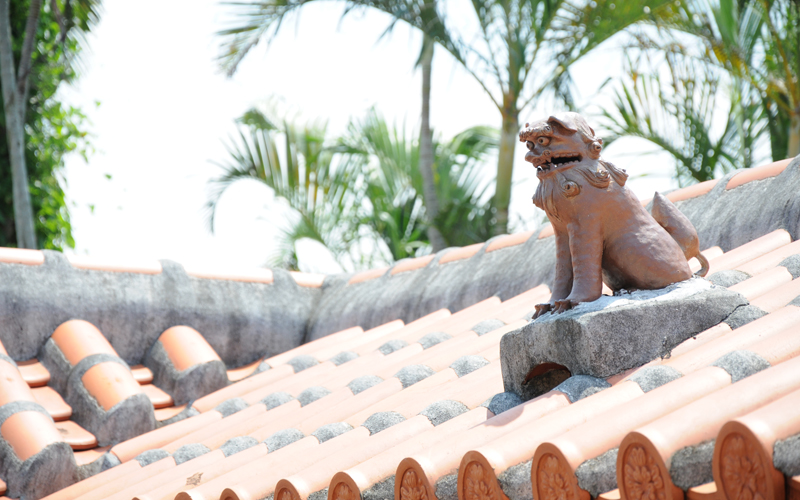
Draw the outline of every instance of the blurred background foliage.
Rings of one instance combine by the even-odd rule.
[[[50,2],[42,2],[36,32],[30,76],[30,89],[25,122],[26,156],[35,230],[39,247],[60,250],[74,246],[68,206],[65,199],[65,182],[62,172],[65,154],[79,154],[86,159],[91,150],[85,115],[80,109],[65,105],[59,101],[57,93],[60,86],[78,78],[80,54],[85,43],[85,35],[98,20],[100,3],[95,0],[55,0]],[[5,113],[0,111],[0,246],[17,247],[17,239],[14,218],[11,172],[5,123]],[[31,8],[31,0],[15,0],[10,3],[9,14],[15,61],[19,60],[26,24]]]
[[[588,77],[575,72],[575,63],[600,47],[623,54],[623,72],[600,87],[612,104],[588,114],[609,143],[621,137],[637,137],[672,155],[680,186],[707,180],[731,171],[798,155],[800,146],[800,0],[474,0],[469,4],[478,32],[464,35],[447,15],[448,2],[432,0],[347,0],[345,13],[374,8],[390,15],[387,32],[398,22],[405,22],[425,35],[419,65],[431,65],[433,46],[445,52],[476,78],[500,113],[498,128],[474,127],[449,138],[436,136],[423,108],[421,128],[411,135],[403,125],[385,123],[378,109],[352,120],[345,135],[331,138],[322,117],[311,121],[255,108],[238,119],[238,135],[228,140],[229,157],[220,164],[221,174],[209,185],[208,212],[211,229],[218,200],[231,184],[246,178],[264,184],[284,206],[285,217],[281,245],[270,264],[297,269],[296,243],[305,237],[325,246],[345,270],[358,269],[434,251],[432,235],[440,239],[439,246],[464,246],[510,230],[507,209],[520,112],[538,102],[551,108],[576,110],[575,80]],[[85,35],[98,20],[98,0],[53,0],[41,2],[26,118],[26,153],[39,247],[62,249],[74,245],[61,171],[65,154],[87,155],[91,150],[84,113],[57,101],[58,86],[75,79]],[[270,41],[287,20],[312,0],[241,0],[221,5],[231,25],[219,34],[221,68],[231,73],[254,46]],[[0,136],[0,246],[16,246],[6,133]],[[11,1],[9,16],[16,58],[32,0]],[[431,90],[423,85],[423,103]]]

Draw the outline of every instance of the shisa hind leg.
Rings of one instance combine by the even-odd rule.
[[[549,303],[538,304],[535,306],[536,310],[533,319],[537,318],[543,314],[552,310],[555,305],[556,301],[563,300],[570,294],[573,284],[573,269],[570,248],[570,241],[568,233],[557,231],[555,233],[556,255],[555,278]]]
[[[602,294],[602,270],[603,236],[599,227],[594,226],[584,229],[576,225],[569,225],[569,232],[572,266],[572,288],[570,294],[564,299],[554,301],[554,312],[559,313],[570,309],[583,302],[590,302],[598,299]]]

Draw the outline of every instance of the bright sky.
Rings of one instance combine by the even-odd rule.
[[[101,20],[89,39],[82,78],[75,87],[64,91],[64,99],[83,108],[90,118],[96,152],[87,164],[75,156],[67,160],[66,177],[77,253],[103,258],[170,259],[193,266],[262,266],[274,242],[281,212],[265,186],[244,181],[230,188],[219,204],[215,234],[208,231],[204,211],[208,181],[221,173],[214,163],[226,160],[225,139],[235,132],[234,120],[251,107],[274,97],[306,118],[327,120],[331,134],[342,133],[350,117],[361,117],[373,105],[391,121],[414,129],[419,121],[421,75],[414,67],[421,38],[402,25],[378,42],[390,18],[374,12],[352,15],[340,22],[342,3],[328,2],[307,6],[297,23],[287,24],[268,50],[263,44],[250,53],[233,79],[221,75],[214,60],[219,46],[214,34],[222,27],[226,7],[213,0],[171,2],[106,0]],[[433,68],[432,126],[446,138],[472,125],[500,126],[500,114],[473,79],[442,51],[437,52]],[[670,159],[664,155],[630,155],[631,151],[653,150],[630,139],[611,145],[603,155],[636,177],[628,183],[641,198],[675,187]],[[523,147],[518,148],[511,210],[533,228],[541,218],[530,202],[536,183],[531,166],[523,161]],[[575,69],[584,102],[588,103],[597,86],[620,64],[612,54],[601,52]],[[301,265],[306,271],[337,272],[337,265],[316,249],[301,248]],[[555,110],[525,110],[520,121],[539,119]],[[486,167],[494,171],[493,160]]]

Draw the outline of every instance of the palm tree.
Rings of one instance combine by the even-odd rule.
[[[715,68],[697,62],[696,58],[689,56],[681,44],[667,49],[665,63],[670,71],[664,73],[656,62],[656,69],[648,71],[648,62],[642,58],[628,61],[628,77],[615,92],[615,110],[602,109],[605,125],[612,135],[606,138],[606,145],[623,136],[642,138],[671,155],[675,161],[677,180],[682,185],[705,181],[733,170],[750,167],[760,159],[754,161],[756,146],[768,133],[759,99],[747,83],[736,79],[728,80]],[[725,94],[729,96],[723,131],[712,134],[713,125],[720,110],[719,101],[725,102]]]
[[[502,120],[494,202],[496,235],[508,230],[508,210],[520,111],[546,94],[558,97],[569,105],[570,65],[590,52],[604,41],[635,23],[662,15],[672,14],[676,8],[672,0],[646,0],[642,2],[621,2],[617,0],[472,0],[472,6],[481,31],[476,40],[463,34],[459,36],[450,30],[437,4],[429,0],[350,0],[351,7],[374,7],[416,27],[449,52],[473,75],[500,112]],[[254,0],[232,4],[238,8],[240,24],[222,33],[228,40],[224,63],[233,68],[247,51],[263,39],[269,40],[278,31],[285,16],[312,0]]]
[[[397,260],[426,252],[428,234],[432,227],[438,231],[447,246],[461,246],[484,241],[491,236],[491,197],[489,191],[491,181],[482,172],[483,161],[497,146],[496,132],[486,127],[474,127],[461,132],[449,141],[433,141],[432,148],[434,155],[434,172],[438,179],[436,196],[441,203],[437,217],[426,217],[427,207],[423,194],[424,182],[419,167],[421,148],[419,144],[408,139],[402,129],[390,128],[380,114],[372,109],[363,120],[351,122],[347,136],[341,139],[341,151],[360,164],[365,176],[365,197],[367,201],[360,219],[362,224],[368,227],[385,243],[390,255],[386,260]]]
[[[296,242],[308,237],[324,245],[344,269],[349,270],[390,262],[429,251],[428,236],[431,226],[426,215],[421,174],[419,170],[420,152],[419,142],[408,139],[402,129],[390,128],[377,112],[372,111],[362,120],[351,122],[347,135],[339,140],[327,139],[324,125],[316,124],[297,125],[289,121],[272,118],[256,109],[247,112],[239,121],[239,136],[228,143],[229,159],[221,165],[223,175],[211,181],[211,191],[207,205],[210,225],[213,231],[215,211],[221,196],[233,183],[248,179],[263,183],[290,207],[292,213],[282,230],[278,251],[269,264],[297,270]],[[440,180],[437,194],[443,202],[439,215],[433,222],[448,245],[463,245],[488,239],[491,198],[488,191],[491,181],[482,174],[483,161],[496,145],[496,134],[485,126],[466,130],[448,142],[433,142],[435,173]],[[380,252],[362,251],[377,246]]]
[[[351,256],[351,243],[356,239],[357,201],[353,187],[356,173],[347,162],[338,162],[326,136],[326,126],[317,122],[300,126],[285,120],[277,120],[256,109],[250,109],[239,121],[239,137],[228,142],[229,161],[220,165],[224,174],[210,182],[210,195],[207,204],[209,226],[213,232],[217,205],[222,195],[233,183],[247,179],[261,182],[273,191],[274,195],[287,203],[292,213],[287,224],[280,228],[282,234],[277,252],[270,259],[269,264],[284,268],[297,269],[296,242],[303,238],[309,238],[319,242],[329,249],[338,261],[345,262]]]
[[[666,20],[665,26],[691,35],[705,44],[708,61],[752,86],[761,97],[761,104],[770,133],[773,160],[800,155],[800,44],[800,3],[794,0],[691,0],[682,3],[679,14]]]
[[[422,3],[416,3],[412,0],[381,0],[376,2],[359,0],[351,3],[346,13],[352,11],[352,7],[371,7],[393,16],[393,20],[386,32],[391,30],[397,20],[403,19],[413,26],[421,29],[423,34],[423,43],[418,63],[422,71],[422,102],[420,136],[421,158],[419,164],[424,184],[423,193],[427,208],[427,216],[432,219],[438,217],[439,201],[436,196],[435,177],[433,170],[433,134],[430,124],[430,110],[431,76],[435,36],[441,39],[447,35],[441,28],[441,23],[437,23],[436,0],[422,0]],[[236,21],[234,26],[219,33],[225,41],[224,50],[220,58],[223,69],[230,75],[234,74],[245,55],[263,39],[269,42],[279,31],[285,16],[297,10],[311,0],[288,1],[282,0],[254,0],[256,1],[231,2],[225,3],[233,10]],[[445,242],[434,225],[429,225],[428,237],[435,252],[445,247]]]

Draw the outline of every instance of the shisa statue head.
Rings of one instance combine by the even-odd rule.
[[[603,142],[580,114],[569,112],[551,116],[547,119],[526,125],[520,133],[520,139],[529,148],[524,159],[535,166],[539,183],[533,199],[535,205],[544,210],[553,227],[557,253],[556,274],[550,303],[537,305],[536,317],[548,311],[562,312],[581,303],[595,300],[601,296],[603,281],[613,291],[624,289],[657,289],[692,277],[687,261],[692,256],[704,261],[700,254],[696,231],[686,217],[663,196],[656,194],[653,206],[654,219],[625,185],[628,177],[627,172],[600,158]]]

